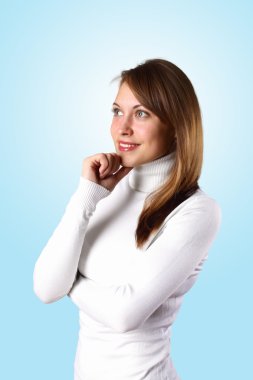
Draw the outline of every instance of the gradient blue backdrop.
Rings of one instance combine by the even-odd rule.
[[[117,88],[109,82],[123,69],[130,68],[148,58],[160,57],[170,60],[183,69],[193,82],[201,104],[204,124],[205,149],[203,170],[200,182],[201,187],[219,202],[223,215],[222,226],[210,252],[209,259],[196,285],[186,297],[174,328],[172,340],[172,356],[182,380],[245,379],[252,378],[252,253],[252,138],[252,53],[252,24],[253,8],[250,1],[143,1],[9,1],[0,1],[0,28],[1,48],[0,71],[1,175],[1,353],[0,378],[6,380],[22,379],[33,380],[73,379],[73,365],[78,333],[78,311],[67,297],[51,305],[43,305],[33,293],[32,275],[35,262],[62,215],[67,203],[78,184],[83,157],[94,153],[113,150],[109,132],[111,115],[110,108]]]

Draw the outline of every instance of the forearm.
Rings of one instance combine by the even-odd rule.
[[[206,256],[219,227],[220,221],[220,210],[212,205],[206,205],[193,205],[176,217],[169,221],[163,234],[145,251],[138,254],[128,274],[126,284],[111,286],[103,286],[86,278],[79,277],[69,294],[75,304],[92,318],[118,331],[123,332],[137,328],[169,297],[191,276],[195,269]]]
[[[81,254],[83,242],[89,221],[91,216],[95,210],[97,202],[109,194],[108,190],[99,185],[80,177],[78,188],[72,196],[58,225],[42,251],[35,265],[34,272],[34,290],[36,294],[43,302],[48,303],[55,301],[67,294],[72,286],[76,276],[79,260]]]

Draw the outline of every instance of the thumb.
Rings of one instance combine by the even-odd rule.
[[[130,172],[133,168],[131,167],[121,167],[113,176],[115,181],[115,185]]]

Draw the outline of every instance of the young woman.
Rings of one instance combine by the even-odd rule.
[[[176,317],[184,295],[193,285],[201,269],[221,223],[221,210],[216,201],[199,188],[198,181],[201,172],[203,152],[203,140],[200,107],[193,87],[187,76],[173,63],[160,59],[153,59],[121,73],[120,85],[113,107],[113,117],[111,131],[116,153],[99,153],[84,159],[78,187],[72,196],[58,225],[37,260],[34,272],[34,292],[45,303],[54,302],[67,294],[80,310],[80,330],[75,362],[75,380],[171,380],[179,379],[171,361],[170,350],[171,327]]]

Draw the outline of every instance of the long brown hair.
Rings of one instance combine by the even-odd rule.
[[[201,173],[203,158],[203,135],[201,113],[197,97],[192,84],[184,72],[174,64],[164,59],[150,59],[134,68],[122,71],[120,83],[126,82],[133,92],[136,97],[145,107],[153,112],[163,122],[167,125],[171,132],[171,138],[168,142],[168,149],[175,152],[175,157],[174,164],[170,172],[170,176],[164,184],[146,198],[142,211],[139,217],[136,233],[136,239],[137,247],[142,247],[151,235],[153,233],[159,229],[167,215],[181,203],[193,194],[199,189],[198,180]]]

